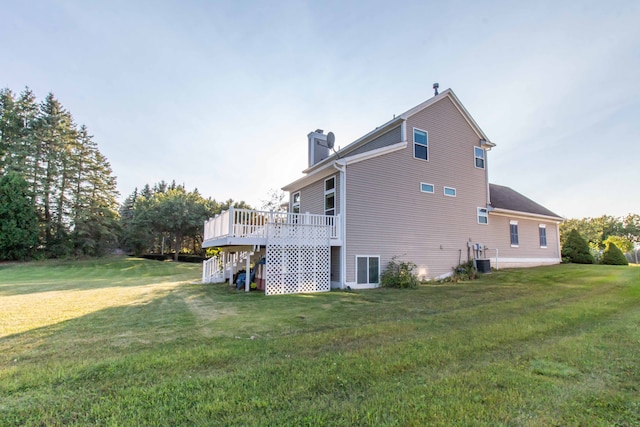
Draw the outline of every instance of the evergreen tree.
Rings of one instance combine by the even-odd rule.
[[[601,264],[614,265],[628,265],[628,261],[620,249],[613,242],[609,242],[606,249],[603,253],[601,260]]]
[[[118,224],[117,219],[116,182],[107,159],[101,154],[84,126],[78,131],[71,115],[51,93],[39,105],[29,87],[25,89],[17,100],[9,89],[0,90],[0,172],[16,171],[24,177],[33,196],[30,200],[39,220],[40,241],[44,246],[48,256],[62,256],[72,253],[88,255],[98,255],[107,251],[116,241]]]
[[[15,104],[15,98],[13,92],[7,88],[0,90],[0,173],[5,173],[8,167],[11,163],[12,146],[17,138],[18,128],[18,119]]]
[[[586,240],[579,234],[577,230],[573,229],[569,233],[565,242],[562,248],[562,257],[568,259],[571,263],[587,264],[591,264],[595,263],[595,259],[591,254],[589,250],[589,246]]]
[[[12,170],[18,171],[26,178],[31,170],[30,167],[30,159],[34,150],[34,146],[37,142],[34,136],[34,127],[38,112],[38,107],[34,93],[27,87],[26,87],[16,102],[16,111],[18,118],[18,131],[12,149]]]
[[[31,200],[27,182],[16,172],[10,172],[0,177],[0,259],[13,260],[21,260],[28,259],[34,251],[38,241],[38,229],[37,218]]]
[[[67,196],[69,177],[69,159],[70,153],[69,146],[74,140],[76,135],[75,126],[70,115],[50,92],[40,106],[40,114],[36,123],[36,134],[43,148],[44,174],[41,178],[39,187],[44,221],[44,244],[49,254],[56,257],[68,255],[71,250],[67,232],[68,228],[64,227],[67,214]]]

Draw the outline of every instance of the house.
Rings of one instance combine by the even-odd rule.
[[[561,263],[558,225],[563,219],[546,208],[507,187],[489,183],[489,152],[495,147],[452,91],[448,89],[374,129],[335,153],[331,151],[332,136],[319,129],[308,134],[308,166],[302,177],[282,187],[290,194],[287,213],[230,210],[206,222],[203,247],[222,247],[222,257],[209,262],[203,269],[203,281],[231,280],[240,263],[247,269],[260,258],[266,261],[256,268],[260,287],[268,294],[323,291],[333,288],[368,288],[378,286],[383,269],[394,256],[416,263],[419,279],[440,278],[450,274],[455,266],[472,259],[488,259],[493,268],[521,267]]]

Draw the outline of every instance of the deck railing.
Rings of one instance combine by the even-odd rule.
[[[305,213],[300,214],[298,213],[263,211],[231,208],[227,211],[224,211],[204,223],[204,241],[230,237],[263,238],[267,238],[267,224],[274,223],[303,225],[314,226],[330,226],[330,238],[335,239],[340,238],[340,225],[339,216],[320,215]]]

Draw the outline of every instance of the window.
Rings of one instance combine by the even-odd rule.
[[[422,183],[420,185],[420,190],[421,192],[430,193],[434,193],[434,184]]]
[[[511,246],[516,248],[519,244],[518,231],[518,222],[516,221],[510,221],[510,238]]]
[[[540,247],[542,248],[546,248],[547,246],[546,227],[546,225],[540,223],[539,228],[539,237]]]
[[[484,169],[485,167],[485,152],[482,148],[478,147],[474,147],[475,167],[478,168]]]
[[[456,197],[456,189],[454,188],[448,187],[444,187],[444,195],[452,197]]]
[[[482,208],[478,207],[477,210],[477,218],[478,224],[488,224],[488,212],[486,208]]]
[[[300,192],[299,192],[292,194],[292,200],[291,205],[292,213],[300,213]]]
[[[418,159],[428,160],[428,132],[413,128],[415,129],[413,130],[414,148],[414,157]]]
[[[332,177],[325,180],[324,185],[325,203],[325,215],[335,215],[335,177]]]
[[[356,256],[356,282],[359,284],[379,284],[379,267],[380,261],[379,256]]]

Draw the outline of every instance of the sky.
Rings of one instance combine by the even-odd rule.
[[[85,124],[117,176],[121,201],[137,187],[171,180],[220,201],[232,198],[259,208],[273,191],[301,177],[307,165],[307,133],[318,128],[335,133],[337,146],[344,147],[381,124],[433,96],[432,84],[438,81],[441,90],[451,88],[495,146],[488,155],[490,182],[511,187],[567,219],[640,213],[640,2],[636,0],[510,1],[251,1],[182,0],[178,1],[0,0],[0,85],[18,93],[28,85],[42,101],[50,91],[69,110],[78,124]]]

